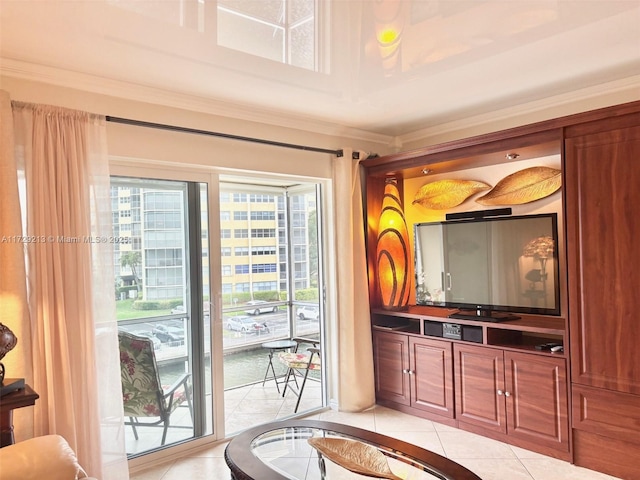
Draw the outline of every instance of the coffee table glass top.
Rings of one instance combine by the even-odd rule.
[[[271,469],[279,474],[284,478],[299,480],[330,480],[334,479],[347,480],[366,479],[371,477],[356,473],[345,468],[330,460],[323,454],[320,459],[318,453],[307,441],[311,438],[328,438],[351,439],[361,444],[372,445],[360,438],[328,429],[298,426],[272,429],[256,436],[250,444],[250,449],[254,456]],[[425,461],[412,458],[401,452],[378,444],[373,445],[382,453],[392,473],[399,479],[416,480],[450,479],[455,478],[438,471]]]

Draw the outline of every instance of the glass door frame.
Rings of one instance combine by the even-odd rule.
[[[209,169],[183,167],[159,166],[155,161],[149,166],[150,162],[131,160],[112,159],[110,163],[110,176],[163,181],[189,182],[206,185],[209,230],[208,241],[209,258],[216,247],[212,242],[212,236],[219,249],[219,242],[211,232],[219,230],[218,209],[218,176]],[[148,465],[166,461],[168,452],[179,454],[222,439],[223,426],[217,421],[218,409],[215,392],[216,364],[212,356],[211,368],[213,433],[172,445],[129,459],[130,469],[143,468]],[[220,322],[216,322],[217,316],[214,310],[213,296],[221,288],[219,275],[212,275],[217,270],[210,263],[208,274],[210,293],[211,352],[219,351],[214,340],[220,337]],[[192,316],[204,310],[203,302],[199,302],[200,295],[191,293],[189,311]],[[189,235],[197,234],[200,230],[200,219],[196,213],[188,211],[189,219]],[[196,252],[190,249],[188,255],[187,278],[191,278],[191,263]],[[204,425],[204,419],[195,410],[194,426],[198,424]],[[187,196],[190,203],[196,198],[195,192],[187,186]],[[206,379],[206,373],[202,367],[199,380]],[[203,393],[204,384],[200,385],[200,394]],[[202,259],[198,259],[196,264],[201,264]],[[195,210],[200,211],[199,202]],[[199,393],[197,387],[193,394]],[[196,426],[194,433],[199,430]],[[197,228],[193,227],[197,222]]]
[[[287,181],[316,183],[320,191],[316,197],[322,214],[317,217],[319,243],[322,247],[322,254],[319,259],[319,267],[325,287],[321,292],[320,307],[325,320],[320,332],[325,343],[323,351],[323,376],[325,403],[331,404],[336,391],[335,363],[328,351],[337,351],[337,340],[332,332],[338,332],[334,314],[337,299],[335,289],[331,286],[331,279],[335,279],[335,266],[326,260],[336,251],[333,239],[328,235],[327,223],[333,219],[332,206],[332,188],[331,179],[314,177],[305,178],[298,175],[284,175],[271,172],[246,172],[242,170],[221,169],[213,166],[186,165],[175,162],[164,164],[154,161],[112,156],[110,160],[110,175],[138,178],[152,178],[160,180],[173,180],[206,184],[208,193],[209,253],[209,267],[211,339],[211,368],[213,433],[129,460],[130,470],[135,471],[165,461],[172,457],[176,458],[193,450],[225,439],[224,414],[224,371],[222,359],[223,341],[221,256],[211,254],[221,250],[219,201],[221,177],[238,176],[257,181],[269,179],[275,183]],[[213,352],[219,352],[220,359],[215,361]]]

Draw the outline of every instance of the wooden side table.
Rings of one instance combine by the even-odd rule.
[[[0,447],[15,444],[13,422],[13,409],[34,405],[39,396],[28,384],[24,388],[0,397]]]

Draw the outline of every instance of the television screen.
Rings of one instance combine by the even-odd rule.
[[[414,226],[415,244],[416,304],[440,306],[464,310],[452,318],[474,318],[479,316],[488,321],[510,320],[519,317],[496,314],[491,312],[504,312],[560,315],[557,225],[557,214],[550,213],[536,215],[501,217],[431,223],[419,223]]]

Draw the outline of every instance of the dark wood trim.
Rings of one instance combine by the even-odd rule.
[[[558,153],[562,137],[562,130],[558,128],[539,132],[533,132],[523,135],[510,136],[509,131],[502,131],[468,139],[460,140],[429,146],[416,150],[381,157],[366,161],[367,175],[372,176],[379,176],[394,175],[400,178],[409,178],[421,175],[420,170],[424,167],[437,166],[439,170],[434,172],[459,170],[467,168],[484,166],[506,162],[504,154],[517,149],[521,155],[518,161],[531,157],[539,157]],[[532,151],[527,153],[527,148]]]
[[[437,163],[447,159],[463,157],[469,155],[501,150],[505,147],[518,147],[562,140],[562,130],[569,127],[576,128],[577,125],[605,119],[613,121],[615,118],[640,112],[640,100],[627,103],[579,113],[489,133],[452,141],[399,153],[366,160],[361,163],[368,171],[368,175],[379,174],[390,169],[399,171],[427,160],[431,163]],[[494,163],[504,163],[504,160]]]

